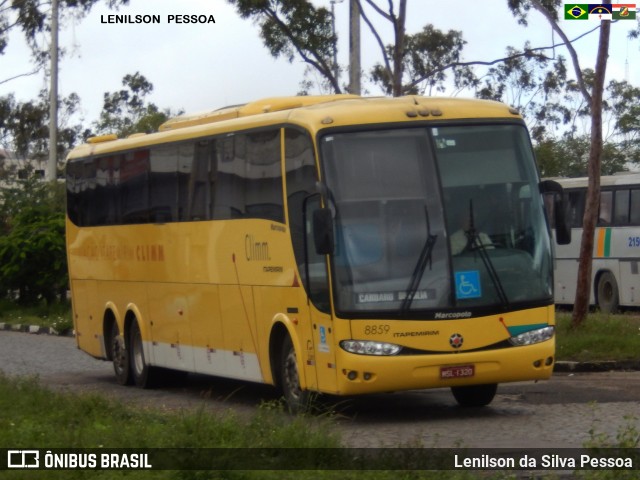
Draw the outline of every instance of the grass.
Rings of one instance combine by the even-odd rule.
[[[304,460],[327,451],[350,458],[346,449],[339,450],[341,444],[329,415],[309,417],[287,415],[279,403],[264,404],[251,418],[241,418],[235,414],[214,415],[201,408],[193,411],[167,412],[140,409],[95,395],[73,395],[53,392],[44,388],[34,378],[10,378],[0,374],[0,448],[23,449],[51,449],[54,453],[57,448],[80,449],[100,449],[86,452],[103,452],[107,449],[132,448],[136,450],[160,448],[167,449],[176,448],[193,449],[192,454],[212,454],[201,449],[225,449],[237,461],[236,449],[261,448],[296,449],[293,453],[283,450],[294,461]],[[322,471],[310,470],[240,470],[214,471],[169,470],[143,471],[84,470],[46,471],[46,478],[61,479],[110,478],[146,479],[150,478],[219,479],[317,479],[420,479],[443,478],[442,473],[432,472],[335,470]],[[0,473],[3,479],[43,478],[43,471],[6,470]],[[476,478],[473,472],[452,472],[444,477],[461,480]],[[247,458],[246,465],[250,467],[252,458]],[[225,455],[217,450],[213,455]],[[254,456],[255,449],[246,453]],[[352,466],[345,463],[345,470]]]
[[[557,333],[556,356],[558,360],[577,361],[606,361],[610,360],[621,361],[640,360],[640,315],[636,312],[613,315],[606,315],[599,313],[590,313],[587,319],[578,330],[570,330],[571,313],[559,312],[557,316]]]
[[[27,306],[20,305],[5,299],[0,299],[0,323],[4,323],[12,325],[33,325],[49,327],[53,327],[57,332],[62,333],[73,328],[73,324],[70,304],[66,302],[48,305],[43,301],[39,304]]]
[[[404,459],[395,454],[390,458],[384,458],[389,451],[374,450],[375,457],[366,457],[382,470],[357,470],[354,463],[346,463],[353,458],[347,449],[340,449],[341,443],[330,415],[293,417],[284,413],[280,404],[271,402],[262,406],[248,419],[230,413],[214,415],[205,411],[204,407],[187,411],[171,412],[142,409],[92,394],[73,395],[53,392],[42,387],[35,378],[9,378],[0,373],[0,449],[42,449],[59,455],[57,448],[66,448],[68,452],[100,455],[107,450],[131,447],[136,453],[148,449],[165,449],[155,454],[171,456],[177,447],[189,461],[194,455],[221,456],[230,455],[234,469],[200,470],[183,469],[179,470],[130,471],[81,469],[73,470],[2,470],[0,476],[4,479],[110,479],[114,478],[141,479],[225,479],[308,480],[320,478],[330,480],[380,480],[384,479],[425,480],[444,478],[452,480],[526,478],[512,472],[461,470],[426,471],[392,470]],[[320,455],[334,454],[340,470],[248,470],[261,451],[256,448],[273,448],[281,449],[278,454],[287,456],[293,462],[307,458],[312,462]],[[592,429],[586,447],[593,449],[610,448],[627,448],[637,452],[640,437],[630,418],[629,426],[624,428],[613,439]],[[576,478],[596,479],[635,478],[637,471],[618,471],[577,472]],[[408,461],[438,455],[436,449],[416,450],[421,445],[410,445]],[[534,478],[558,478],[552,472],[549,477],[540,473]],[[407,463],[400,463],[400,468],[406,468]],[[239,457],[239,452],[247,457]]]

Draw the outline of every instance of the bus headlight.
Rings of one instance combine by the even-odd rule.
[[[402,348],[401,346],[393,344],[382,342],[355,340],[342,340],[340,343],[341,348],[350,353],[365,355],[390,356],[398,354]]]
[[[539,343],[550,339],[553,337],[555,329],[553,326],[548,326],[546,327],[529,331],[510,338],[509,341],[514,345],[518,346],[529,345]]]

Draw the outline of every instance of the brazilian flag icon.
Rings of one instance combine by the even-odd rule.
[[[589,16],[588,8],[588,4],[564,4],[565,20],[588,20]]]

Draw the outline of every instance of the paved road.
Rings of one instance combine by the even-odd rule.
[[[415,391],[338,400],[339,426],[345,444],[358,447],[401,446],[449,447],[456,446],[474,447],[539,448],[581,447],[589,438],[590,429],[614,437],[619,430],[632,426],[640,432],[640,372],[606,372],[595,373],[556,374],[550,381],[535,383],[531,382],[500,385],[495,401],[488,407],[473,409],[459,408],[448,390]],[[264,400],[275,400],[277,396],[271,387],[202,376],[192,376],[184,383],[156,390],[144,390],[120,386],[115,383],[111,364],[94,359],[76,349],[74,338],[0,331],[0,369],[10,375],[38,375],[42,383],[57,390],[76,392],[93,392],[166,410],[200,407],[222,414],[230,410],[242,415],[251,413]]]

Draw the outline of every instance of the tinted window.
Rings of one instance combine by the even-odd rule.
[[[312,212],[315,208],[319,208],[319,195],[316,195],[316,185],[317,177],[315,160],[312,141],[308,134],[294,129],[285,129],[285,150],[286,190],[289,216],[288,220],[296,262],[303,285],[307,288],[311,299],[319,310],[329,311],[329,286],[325,256],[317,254],[311,242],[307,243],[307,251],[305,257],[305,235],[312,239],[311,224]],[[307,209],[306,216],[307,224],[304,223],[305,215],[303,211],[306,204]],[[304,264],[306,258],[309,264]]]
[[[600,197],[600,204],[599,213],[598,224],[603,225],[610,225],[612,221],[613,193],[612,191],[602,191]]]
[[[67,168],[68,215],[76,225],[87,226],[141,223],[158,223],[215,219],[248,218],[263,218],[284,223],[281,162],[280,129],[160,145],[151,148],[69,161]]]
[[[633,225],[640,225],[640,189],[631,189],[630,212],[630,223]]]
[[[585,200],[585,191],[571,191],[567,193],[569,204],[569,215],[568,222],[571,227],[576,228],[581,228],[582,226],[584,212]]]
[[[615,224],[620,225],[625,225],[629,223],[629,190],[618,190],[615,192],[614,215],[614,220]]]
[[[280,134],[279,129],[254,133],[234,135],[220,140],[218,155],[218,186],[215,199],[216,209],[215,218],[264,218],[284,223],[284,215],[282,189]]]

